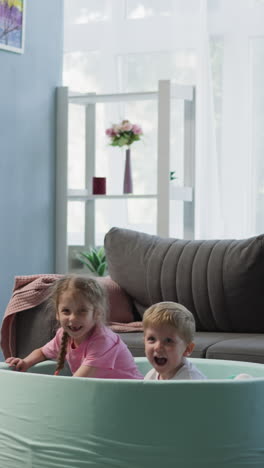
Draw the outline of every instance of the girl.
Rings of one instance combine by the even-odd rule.
[[[130,379],[143,379],[136,366],[133,357],[125,344],[117,335],[104,325],[107,300],[106,295],[100,284],[93,278],[68,275],[55,282],[51,296],[51,300],[56,311],[56,317],[61,326],[53,339],[41,348],[35,350],[23,359],[12,357],[5,360],[10,366],[14,366],[16,370],[25,371],[36,363],[49,359],[57,359],[57,365],[55,373],[57,375],[64,365],[65,359],[67,360],[73,375],[77,377],[88,377]]]

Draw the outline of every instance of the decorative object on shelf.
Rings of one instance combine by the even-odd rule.
[[[175,175],[175,171],[170,171],[170,181],[178,179],[177,178]]]
[[[123,189],[123,193],[133,193],[133,188],[131,170],[131,157],[130,148],[131,144],[140,139],[143,134],[142,129],[138,124],[133,124],[128,120],[124,120],[119,124],[113,124],[111,128],[106,129],[106,135],[110,138],[111,142],[110,145],[113,146],[119,146],[117,147],[127,146],[126,152],[125,167]]]
[[[93,177],[93,194],[106,194],[106,177]]]
[[[133,185],[131,171],[131,165],[130,152],[130,148],[128,148],[127,150],[126,148],[125,167],[124,177],[123,186],[123,193],[126,194],[133,193]]]
[[[106,274],[107,268],[107,264],[104,247],[102,246],[100,247],[92,247],[87,251],[83,251],[76,254],[77,258],[93,273],[97,276],[103,276]]]

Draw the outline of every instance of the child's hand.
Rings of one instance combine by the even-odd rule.
[[[15,370],[25,372],[28,368],[28,367],[25,361],[22,359],[14,357],[8,357],[5,362],[11,367],[15,367]]]

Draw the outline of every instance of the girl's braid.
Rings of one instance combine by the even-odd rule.
[[[55,376],[56,374],[57,376],[61,369],[62,370],[64,366],[65,358],[67,352],[67,348],[69,336],[67,332],[65,330],[62,335],[60,350],[58,354],[57,362],[57,366],[55,372]]]

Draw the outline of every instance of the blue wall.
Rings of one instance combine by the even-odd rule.
[[[55,87],[62,84],[63,36],[63,0],[27,0],[26,11],[25,50],[23,55],[0,50],[0,320],[11,294],[15,275],[26,275],[40,273],[52,273],[54,269],[54,234],[55,152],[55,133],[54,129],[55,115]]]

